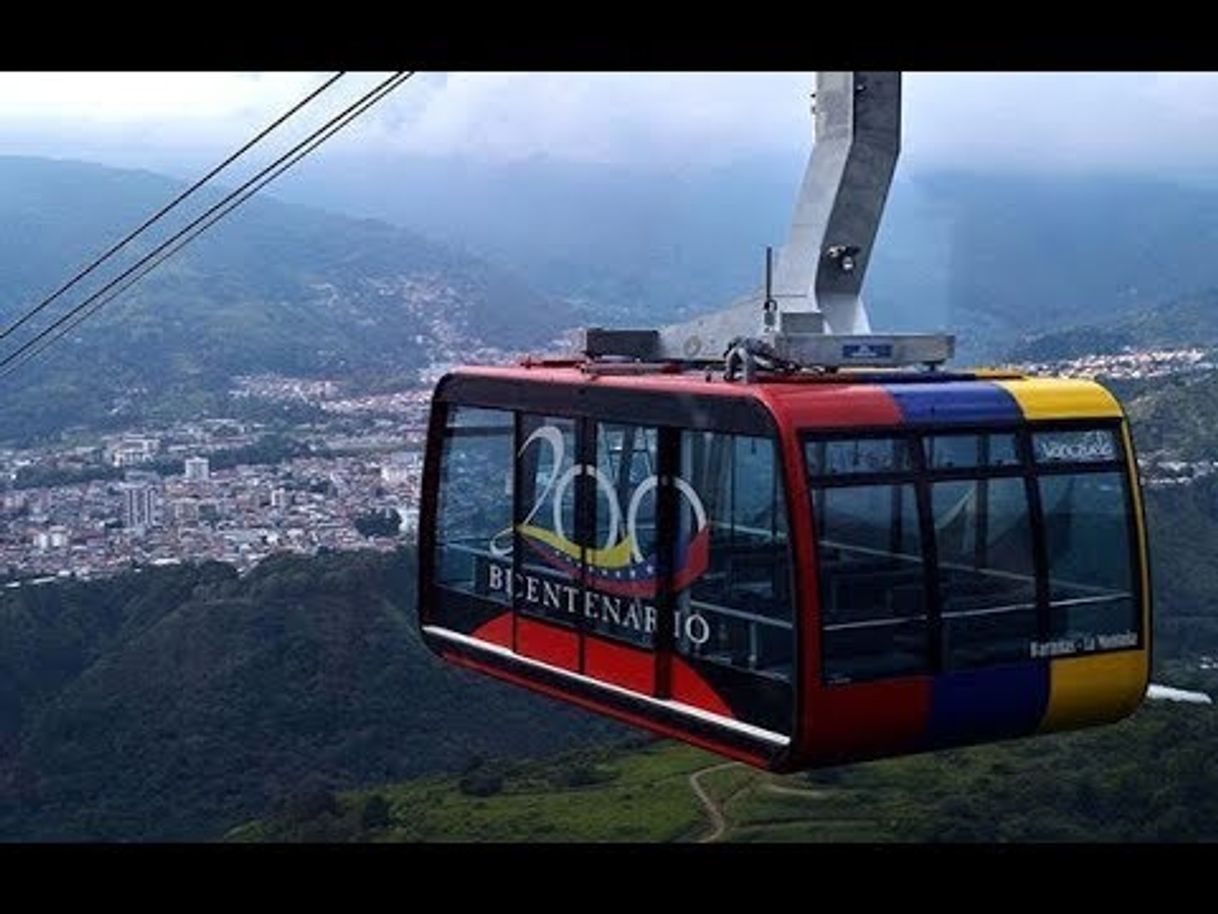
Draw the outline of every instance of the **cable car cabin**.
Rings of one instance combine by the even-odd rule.
[[[1150,621],[1145,529],[1130,436],[1119,404],[1097,383],[993,374],[840,373],[738,384],[691,373],[605,373],[574,366],[461,369],[439,382],[431,415],[420,525],[420,622],[425,642],[441,656],[462,665],[759,766],[786,771],[1117,721],[1137,708],[1147,687]]]

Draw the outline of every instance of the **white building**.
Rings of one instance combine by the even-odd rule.
[[[398,486],[407,484],[418,478],[421,468],[417,458],[399,456],[380,466],[380,473],[382,482],[390,486]]]
[[[125,467],[134,466],[150,462],[157,452],[159,445],[159,440],[154,438],[136,438],[132,439],[126,439],[111,449],[111,463],[117,467]]]
[[[38,531],[33,536],[33,544],[38,550],[43,551],[67,547],[69,543],[69,535],[65,527],[55,526],[43,531]]]
[[[111,453],[112,464],[116,467],[131,467],[146,463],[150,460],[150,456],[140,446],[122,445],[115,448]]]
[[[188,457],[184,462],[184,473],[186,481],[197,482],[205,482],[209,480],[210,476],[210,467],[208,458],[204,457]]]
[[[418,506],[398,506],[396,509],[401,519],[399,527],[399,534],[404,536],[409,540],[413,541],[417,539],[419,516],[419,511]]]

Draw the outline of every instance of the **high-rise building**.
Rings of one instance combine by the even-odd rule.
[[[291,505],[292,501],[290,493],[284,487],[278,487],[271,491],[271,507],[278,510],[285,510]]]
[[[140,532],[158,525],[156,489],[146,483],[124,483],[122,487],[123,499],[123,520],[125,528]]]
[[[198,482],[204,482],[209,480],[210,472],[210,467],[208,458],[204,457],[188,457],[184,463],[184,473],[187,481]]]

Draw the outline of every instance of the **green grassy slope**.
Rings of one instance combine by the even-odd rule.
[[[1218,840],[1218,713],[1213,706],[1153,704],[1119,725],[779,777],[724,760],[688,746],[659,741],[643,747],[580,752],[531,763],[484,763],[460,776],[436,777],[319,797],[232,830],[225,837],[231,841],[697,841],[712,835],[711,818],[690,784],[690,775],[703,770],[702,785],[727,822],[720,840],[733,842],[1112,841]]]

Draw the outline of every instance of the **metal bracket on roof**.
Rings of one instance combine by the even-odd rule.
[[[919,364],[938,365],[954,355],[954,337],[946,334],[873,334],[861,292],[899,152],[901,127],[901,76],[899,72],[818,72],[814,100],[814,145],[797,200],[788,238],[772,268],[767,255],[767,288],[742,297],[723,310],[657,330],[587,330],[583,350],[590,355],[621,355],[652,361],[711,362],[722,359],[733,340],[755,339],[781,358],[809,366],[838,367],[852,365],[888,367]]]

